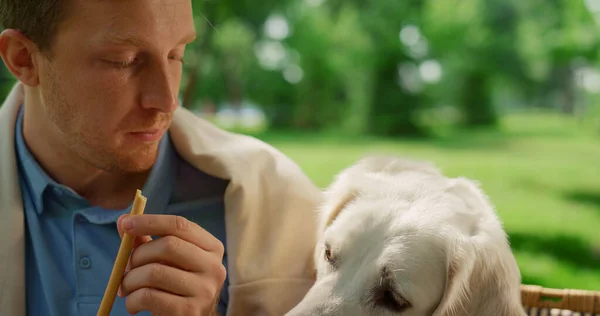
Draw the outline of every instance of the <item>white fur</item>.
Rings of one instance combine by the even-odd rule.
[[[317,281],[303,300],[286,316],[357,316],[361,315],[443,316],[509,316],[526,315],[520,301],[520,273],[502,226],[491,205],[476,183],[464,178],[449,179],[430,164],[387,156],[367,157],[340,173],[325,193],[325,201],[320,210],[319,242],[316,246],[315,259],[317,270]],[[411,306],[401,312],[372,303],[372,289],[383,283],[382,270],[384,266],[391,274],[389,280],[393,280],[393,288],[409,302]],[[336,261],[331,265],[325,258],[325,244],[329,244]]]

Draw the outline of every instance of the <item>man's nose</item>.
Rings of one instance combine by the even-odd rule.
[[[175,83],[178,79],[174,77],[175,75],[168,64],[158,64],[151,67],[145,72],[143,80],[143,90],[141,98],[142,107],[146,109],[154,109],[167,113],[175,111],[178,105],[177,90]]]

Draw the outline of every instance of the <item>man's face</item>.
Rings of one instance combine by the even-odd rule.
[[[178,104],[177,96],[182,72],[182,59],[186,44],[192,41],[195,34],[190,0],[149,0],[103,1],[76,0],[69,2],[69,14],[59,28],[52,46],[50,58],[39,55],[35,57],[39,69],[41,108],[34,111],[43,111],[47,120],[39,123],[49,125],[49,130],[64,142],[68,148],[93,166],[107,171],[126,172],[136,172],[148,170],[155,161],[159,141],[171,123],[172,115]]]

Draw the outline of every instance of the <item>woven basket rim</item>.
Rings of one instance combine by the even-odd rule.
[[[596,291],[564,288],[566,289],[547,288],[537,285],[521,284],[521,293],[522,305],[529,308],[554,309],[568,310],[573,312],[590,313],[600,313],[600,292]]]

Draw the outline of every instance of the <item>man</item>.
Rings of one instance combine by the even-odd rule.
[[[136,247],[131,256],[111,315],[209,315],[217,308],[220,315],[282,315],[300,301],[314,281],[312,254],[316,229],[315,208],[320,200],[320,192],[293,162],[279,152],[258,140],[222,131],[178,107],[177,96],[180,86],[184,49],[195,37],[190,0],[141,0],[119,1],[60,0],[0,0],[0,21],[4,29],[0,37],[0,53],[5,64],[18,81],[0,110],[0,305],[1,315],[96,315],[124,231],[136,237]],[[144,216],[127,217],[137,188],[149,199]]]

